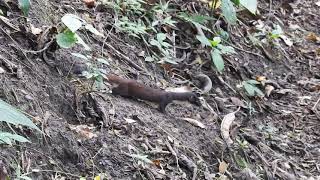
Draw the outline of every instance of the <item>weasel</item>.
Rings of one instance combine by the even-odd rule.
[[[107,75],[106,81],[107,80],[112,86],[112,94],[117,95],[119,95],[125,97],[129,97],[154,102],[159,104],[159,108],[160,112],[165,113],[166,106],[170,103],[175,100],[182,101],[188,101],[193,104],[200,105],[200,101],[196,94],[192,92],[168,92],[164,90],[156,89],[147,86],[134,80],[130,79],[125,79],[115,75]]]

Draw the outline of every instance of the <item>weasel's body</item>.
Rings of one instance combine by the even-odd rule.
[[[145,100],[157,103],[159,104],[159,110],[165,114],[165,110],[166,106],[174,100],[184,101],[188,101],[194,104],[199,104],[199,100],[195,93],[189,92],[183,92],[179,93],[175,92],[168,92],[163,90],[157,89],[152,88],[144,85],[134,80],[128,79],[124,79],[115,75],[108,75],[107,77],[107,81],[111,84],[113,85],[112,92],[112,94],[119,95],[125,97],[130,97],[138,99]]]

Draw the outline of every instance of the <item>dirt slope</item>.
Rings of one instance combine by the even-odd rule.
[[[19,31],[0,21],[0,67],[6,71],[0,74],[0,95],[2,99],[27,113],[47,135],[35,134],[27,129],[14,128],[19,134],[29,137],[32,143],[9,146],[1,145],[0,157],[10,176],[15,177],[19,168],[22,174],[35,179],[78,179],[82,176],[91,179],[101,173],[111,179],[212,179],[222,176],[223,161],[229,164],[225,175],[230,179],[295,179],[320,178],[320,136],[319,91],[320,79],[319,42],[310,41],[305,37],[312,32],[320,37],[320,13],[314,1],[295,1],[289,7],[288,2],[273,2],[272,11],[269,15],[269,4],[264,2],[259,3],[263,24],[276,23],[281,24],[288,37],[294,42],[291,47],[282,42],[282,50],[268,47],[264,50],[250,45],[244,35],[252,26],[251,20],[243,16],[240,25],[230,29],[231,41],[238,53],[227,57],[225,72],[221,75],[209,66],[202,67],[187,65],[199,55],[210,63],[210,57],[199,48],[187,49],[190,53],[189,61],[178,66],[180,74],[186,75],[186,68],[193,74],[200,71],[209,76],[214,84],[209,95],[203,96],[218,116],[203,107],[198,107],[185,102],[172,104],[167,108],[168,114],[159,113],[154,104],[111,95],[106,90],[98,92],[90,92],[89,88],[92,82],[78,77],[73,73],[79,60],[69,53],[84,51],[79,46],[69,49],[59,49],[54,45],[42,52],[34,52],[41,43],[38,36],[30,32],[30,23],[37,27],[50,30],[48,38],[54,34],[54,28],[66,12],[75,12],[82,17],[90,16],[95,26],[99,26],[108,35],[108,39],[100,39],[84,33],[86,42],[92,46],[95,52],[113,61],[108,65],[104,65],[107,72],[134,79],[153,87],[178,87],[164,73],[164,69],[155,63],[147,63],[138,55],[147,48],[141,41],[120,33],[112,27],[114,15],[110,9],[87,9],[81,1],[33,1],[29,22],[24,21],[15,3],[9,3],[11,8],[7,17]],[[270,95],[263,98],[249,98],[242,89],[237,87],[244,80],[254,79],[257,75],[268,77],[268,84],[275,88]],[[229,148],[221,137],[220,127],[223,118],[226,114],[236,111],[239,104],[231,99],[236,98],[249,104],[236,113],[236,118],[231,129],[231,136],[234,142]],[[185,121],[181,118],[194,118],[205,125],[205,130]],[[179,31],[178,35],[183,44],[190,36]],[[192,7],[192,2],[180,1],[172,4],[181,4]],[[11,130],[5,124],[1,124],[1,130]],[[82,125],[86,129],[78,131]],[[126,56],[132,61],[127,61]]]

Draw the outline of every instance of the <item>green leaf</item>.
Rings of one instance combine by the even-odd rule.
[[[73,56],[87,60],[89,59],[88,56],[86,56],[82,54],[78,53],[71,53]]]
[[[264,96],[264,94],[259,88],[255,86],[257,82],[258,83],[260,83],[254,80],[247,80],[249,81],[245,81],[243,84],[244,89],[245,89],[249,96],[253,96],[257,95],[260,96]]]
[[[209,39],[202,35],[197,35],[196,37],[201,43],[201,44],[211,47],[211,43],[210,43]]]
[[[217,48],[220,49],[221,53],[224,54],[236,54],[236,53],[233,47],[229,46],[226,46],[219,44],[218,43]]]
[[[158,33],[157,36],[158,43],[159,42],[161,42],[165,40],[166,38],[166,34],[162,33]]]
[[[231,1],[229,0],[221,0],[221,4],[222,14],[223,14],[225,18],[228,23],[234,25],[232,24],[236,24],[237,20],[236,13],[235,9]]]
[[[101,63],[106,65],[110,65],[110,64],[106,59],[102,58],[97,58],[97,61]]]
[[[1,116],[0,117],[0,121],[1,121],[16,125],[20,125],[18,124],[25,126],[38,130],[40,132],[42,131],[28,118],[23,114],[17,110],[12,106],[2,100],[0,100],[0,112]]]
[[[243,84],[243,86],[248,94],[250,96],[254,96],[255,94],[255,89],[256,87],[246,82]]]
[[[161,45],[166,48],[171,47],[172,47],[172,45],[166,42],[162,42]]]
[[[77,41],[76,34],[69,30],[66,31],[62,33],[59,33],[56,37],[57,42],[60,47],[65,48],[69,48],[73,46]]]
[[[83,20],[77,16],[72,14],[65,14],[61,19],[61,20],[73,33],[79,29],[83,24]]]
[[[24,16],[28,16],[31,5],[31,4],[30,0],[19,0],[19,7],[22,11],[24,15]]]
[[[75,33],[76,41],[76,43],[81,44],[83,47],[84,45],[85,50],[90,51],[91,49],[82,39],[79,35],[78,37],[78,34]]]
[[[255,80],[249,80],[245,82],[255,85],[260,84],[261,84],[261,83]]]
[[[92,33],[99,36],[104,37],[104,34],[101,33],[95,28],[90,24],[86,24],[85,28],[88,30]]]
[[[271,33],[270,37],[274,39],[281,37],[279,36],[283,34],[283,31],[281,27],[282,26],[276,25],[275,28]]]
[[[224,62],[219,50],[217,49],[215,49],[211,51],[211,54],[212,60],[215,66],[220,73],[224,70]]]
[[[174,27],[175,27],[175,23],[178,23],[176,21],[172,20],[172,18],[173,17],[169,16],[167,17],[163,20],[164,25],[165,24],[170,25]]]
[[[0,132],[0,144],[4,143],[7,144],[12,145],[11,140],[12,140],[24,143],[25,142],[30,142],[29,140],[24,137],[17,134],[13,134],[6,132]]]
[[[3,16],[4,14],[2,10],[0,8],[0,15]]]
[[[210,42],[212,47],[216,47],[221,41],[221,38],[219,37],[214,37],[212,41],[211,39]]]
[[[27,180],[32,180],[32,178],[22,175],[22,176],[17,177],[20,179]]]
[[[239,4],[240,6],[240,0],[231,0],[232,2],[238,6]]]
[[[240,0],[240,4],[250,11],[251,13],[256,14],[257,8],[257,0]]]

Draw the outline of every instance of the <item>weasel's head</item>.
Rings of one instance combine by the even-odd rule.
[[[193,95],[190,95],[188,100],[189,102],[198,106],[202,105],[201,104],[200,100],[197,94],[193,93],[191,94]]]

